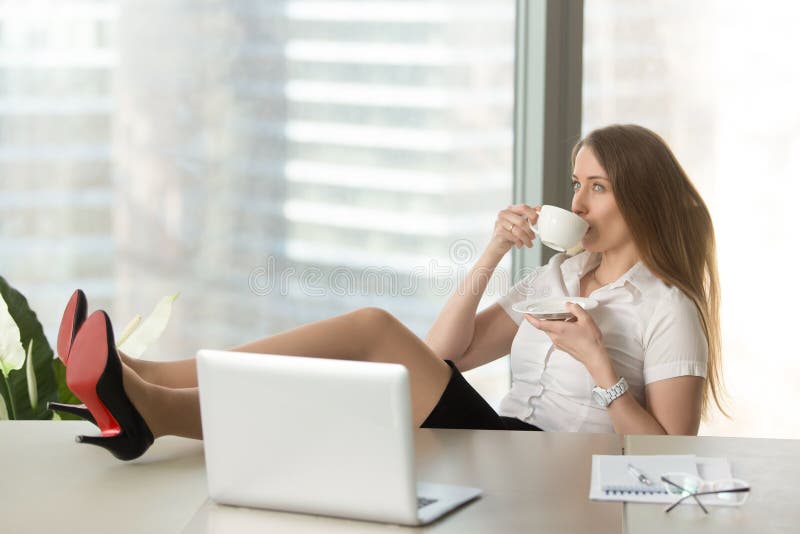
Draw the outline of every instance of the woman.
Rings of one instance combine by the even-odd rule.
[[[248,352],[402,363],[409,371],[414,423],[426,427],[615,432],[622,434],[696,434],[702,414],[720,397],[719,300],[713,227],[705,204],[664,141],[653,132],[635,125],[616,125],[594,131],[573,148],[572,211],[590,224],[582,240],[583,252],[573,257],[560,253],[515,286],[510,293],[480,313],[475,314],[492,270],[512,247],[532,247],[534,234],[529,224],[538,221],[537,209],[521,204],[499,212],[491,242],[460,287],[448,301],[423,342],[387,312],[371,307],[303,326],[233,349]],[[195,361],[155,362],[133,359],[115,353],[110,320],[100,311],[85,319],[85,301],[77,291],[67,308],[59,337],[59,353],[66,361],[69,387],[85,402],[104,437],[78,439],[103,446],[124,460],[141,455],[156,437],[169,434],[202,439]],[[512,385],[497,414],[465,381],[460,373],[511,353]],[[538,295],[591,296],[601,304],[589,313],[573,303],[567,305],[577,320],[570,322],[540,321],[512,310],[512,304]],[[85,409],[70,409],[89,418]]]

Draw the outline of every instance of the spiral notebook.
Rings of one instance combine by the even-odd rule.
[[[593,455],[591,484],[589,499],[597,500],[654,503],[672,503],[675,498],[667,492],[660,478],[663,473],[676,472],[693,474],[707,480],[714,480],[731,478],[730,464],[723,458],[702,458],[690,455]],[[630,471],[629,464],[644,475],[653,483],[649,485],[640,482]]]

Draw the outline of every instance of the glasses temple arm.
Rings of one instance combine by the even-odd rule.
[[[668,512],[687,498],[692,497],[705,513],[708,514],[708,510],[704,506],[697,497],[697,493],[689,491],[665,477],[661,476],[661,480],[675,487],[688,494],[682,497],[664,511]]]
[[[697,498],[697,496],[727,493],[736,493],[749,492],[750,490],[749,486],[744,488],[735,488],[723,490],[707,491],[703,492],[691,493],[682,497],[670,505],[665,511],[668,512],[685,500],[689,498],[694,498],[698,505],[703,509],[705,513],[709,513],[704,506]]]

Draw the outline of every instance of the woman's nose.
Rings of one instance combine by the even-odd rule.
[[[585,214],[586,210],[586,206],[583,200],[582,194],[579,190],[573,195],[572,203],[571,207],[573,212],[579,215]]]

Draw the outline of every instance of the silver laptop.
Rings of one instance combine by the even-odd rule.
[[[408,373],[403,365],[203,350],[197,356],[200,399],[208,486],[211,499],[216,503],[411,525],[425,524],[482,495],[476,488],[416,482]]]

